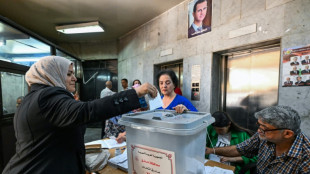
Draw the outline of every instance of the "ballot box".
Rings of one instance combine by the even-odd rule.
[[[207,126],[213,123],[214,119],[209,113],[195,112],[187,112],[182,114],[178,114],[174,111],[168,110],[154,110],[124,115],[119,121],[119,123],[126,126],[128,166],[128,173],[133,174],[204,174],[204,166]]]

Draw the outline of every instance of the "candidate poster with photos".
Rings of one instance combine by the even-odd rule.
[[[285,87],[295,87],[306,86],[310,86],[310,67],[309,69],[310,63],[310,45],[306,46],[289,48],[283,50],[283,63],[282,86]]]
[[[211,27],[212,9],[212,0],[192,0],[188,5],[188,38],[194,37],[211,31]]]

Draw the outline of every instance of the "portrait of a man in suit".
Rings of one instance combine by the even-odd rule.
[[[208,7],[210,0],[195,0],[191,3],[194,3],[192,10],[193,11],[189,10],[189,14],[190,12],[192,16],[193,17],[188,20],[193,19],[193,21],[189,27],[188,30],[188,38],[190,38],[207,32],[211,31],[211,27],[210,25],[206,25],[206,19],[209,19],[206,17],[208,13]],[[211,6],[213,5],[211,4],[210,4]]]
[[[302,60],[301,64],[302,62],[302,65],[305,65],[310,64],[309,56],[305,56],[305,58],[306,59]]]
[[[293,81],[290,80],[290,77],[287,77],[285,83],[284,81],[284,86],[287,87],[288,86],[292,86],[293,85]]]
[[[299,73],[299,71],[298,71],[296,66],[293,66],[293,70],[291,72],[290,70],[290,75],[298,75]]]
[[[296,55],[294,58],[293,56],[293,61],[289,64],[292,66],[299,65],[299,61],[298,63]]]
[[[306,65],[304,70],[302,70],[301,74],[306,75],[306,74],[310,74],[309,65]]]
[[[296,86],[303,86],[306,84],[304,83],[306,82],[302,81],[302,77],[299,76],[296,78],[297,80],[295,83]]]

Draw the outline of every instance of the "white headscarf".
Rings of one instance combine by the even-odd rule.
[[[30,87],[33,84],[42,84],[50,86],[62,87],[62,88],[66,89],[66,77],[68,72],[69,66],[74,63],[72,62],[67,59],[63,57],[55,56],[47,56],[42,58],[37,62],[30,67],[30,68],[26,73],[25,79]]]

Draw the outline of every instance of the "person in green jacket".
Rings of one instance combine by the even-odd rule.
[[[214,147],[221,147],[239,144],[249,138],[250,138],[250,135],[253,135],[253,132],[247,129],[243,128],[236,124],[226,112],[218,111],[214,113],[211,115],[215,118],[215,122],[207,128],[207,133],[206,146],[211,148]],[[247,164],[252,162],[256,162],[257,158],[256,156],[252,158],[248,158],[244,156],[236,157],[229,157],[219,156],[213,154],[207,155],[206,154],[206,158],[212,160],[224,163],[225,164],[236,166],[235,173],[238,174],[241,168]],[[251,173],[247,172],[247,174]]]

